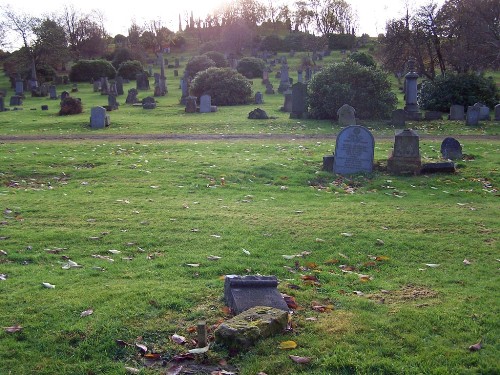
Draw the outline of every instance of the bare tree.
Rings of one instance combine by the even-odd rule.
[[[344,0],[310,0],[311,7],[314,12],[314,18],[317,30],[324,35],[335,33],[346,34],[351,32],[355,25],[355,16],[351,6]]]

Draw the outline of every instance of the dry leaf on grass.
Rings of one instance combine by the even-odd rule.
[[[83,311],[80,315],[80,317],[86,317],[92,314],[93,314],[93,310],[91,309],[90,309]]]
[[[208,352],[210,345],[208,345],[202,348],[197,348],[189,350],[188,352],[192,354],[202,354]]]
[[[312,360],[311,359],[310,357],[304,357],[292,355],[289,355],[289,358],[293,361],[297,363],[304,364],[308,363]]]
[[[42,284],[45,288],[54,289],[55,287],[55,285],[45,282],[42,283]]]
[[[297,343],[295,341],[291,341],[285,341],[280,343],[278,347],[280,349],[286,350],[290,349],[294,349],[297,347]]]
[[[479,342],[468,347],[469,351],[478,351],[482,349],[482,341],[479,341]]]
[[[131,367],[127,367],[126,365],[125,370],[126,372],[130,374],[139,374],[140,372],[140,370],[136,368]]]
[[[148,350],[148,349],[145,345],[137,343],[134,345],[138,348],[142,355],[146,354]]]
[[[19,325],[15,325],[13,326],[7,327],[3,327],[5,331],[5,332],[9,333],[13,333],[21,331],[23,328],[23,327]]]
[[[182,345],[186,344],[187,341],[185,337],[175,334],[171,336],[172,341],[178,344]]]

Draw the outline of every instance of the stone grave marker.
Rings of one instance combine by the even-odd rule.
[[[276,276],[248,276],[226,275],[224,287],[224,297],[226,304],[234,314],[239,314],[255,306],[264,306],[276,308],[285,311],[290,310],[277,288],[278,282]]]
[[[119,76],[117,76],[115,81],[116,89],[116,95],[124,95],[124,90],[123,86],[124,82],[123,77]]]
[[[74,83],[72,86],[71,92],[78,92],[78,87],[77,83]]]
[[[2,96],[0,96],[0,112],[6,111],[5,110],[4,97]]]
[[[155,101],[154,97],[148,96],[142,100],[142,105],[143,109],[155,109],[157,104],[156,103],[156,99]]]
[[[463,157],[462,151],[462,147],[459,141],[452,137],[448,137],[443,140],[440,150],[443,158],[444,159],[457,160],[461,160]]]
[[[57,93],[56,90],[56,86],[54,85],[50,85],[49,88],[49,96],[51,100],[55,100],[58,99]]]
[[[370,131],[362,126],[355,125],[344,128],[337,137],[333,165],[333,172],[346,175],[358,173],[371,173],[373,169],[374,153],[374,138]]]
[[[465,117],[465,110],[464,106],[460,105],[452,105],[450,108],[449,120],[456,121],[463,121]]]
[[[467,112],[466,115],[466,125],[469,126],[478,126],[479,124],[480,112],[480,108],[476,106],[468,106]]]
[[[193,96],[188,96],[187,98],[186,96],[185,112],[188,113],[196,113],[197,107],[197,97]]]
[[[306,66],[305,75],[305,81],[308,82],[311,80],[312,76],[312,69],[308,66],[307,68]]]
[[[101,77],[100,80],[101,84],[101,88],[100,93],[101,91],[101,95],[108,95],[109,93],[109,82],[107,77]]]
[[[288,90],[283,93],[284,95],[284,103],[282,108],[281,106],[281,111],[290,113],[292,110],[292,91],[290,90]]]
[[[304,82],[303,81],[303,72],[302,70],[298,70],[297,73],[297,78],[298,76],[297,81],[300,83]]]
[[[185,105],[186,103],[187,97],[189,96],[188,89],[188,84],[187,77],[184,78],[180,80],[181,92],[181,98],[180,103]]]
[[[419,149],[419,137],[417,133],[410,129],[405,129],[395,135],[395,141],[393,150],[391,156],[389,157],[387,166],[389,173],[399,175],[411,174],[412,175],[420,173],[421,167],[421,159]]]
[[[500,104],[497,104],[494,109],[494,115],[495,117],[494,116],[495,121],[500,121]]]
[[[178,58],[175,58],[174,62],[174,66],[175,68],[179,68],[180,64],[180,62]]]
[[[211,111],[211,96],[206,94],[205,94],[200,97],[200,107],[199,109],[200,113],[210,113]]]
[[[408,72],[405,76],[405,105],[404,109],[406,113],[408,120],[421,120],[421,113],[420,115],[417,99],[418,88],[417,83],[419,76],[415,71],[415,66],[416,62],[413,58],[408,61]]]
[[[20,80],[16,80],[15,85],[15,92],[16,96],[23,96],[24,94],[24,81]]]
[[[66,91],[63,91],[61,94],[61,98],[60,96],[61,101],[65,100],[66,98],[70,97],[70,93]]]
[[[490,116],[489,111],[490,113],[489,107],[481,103],[475,103],[474,106],[475,107],[479,108],[479,121],[488,121],[490,120]]]
[[[95,92],[99,92],[101,89],[101,81],[99,80],[95,80],[93,83],[93,91]]]
[[[11,96],[10,101],[10,106],[16,106],[21,105],[23,104],[23,100],[22,96],[18,95],[13,95],[15,96]]]
[[[110,110],[114,110],[118,109],[119,104],[116,99],[116,96],[111,94],[109,94],[108,97],[108,107]]]
[[[343,126],[356,125],[355,110],[353,107],[347,104],[345,104],[339,108],[337,112],[338,120],[339,125]]]
[[[271,83],[267,83],[269,84],[266,84],[266,92],[265,90],[266,95],[271,95],[275,94],[275,92],[272,84]]]
[[[103,107],[98,106],[96,107],[91,108],[90,127],[94,129],[96,129],[103,128],[110,125],[110,120],[109,115],[106,114],[106,109]]]
[[[48,105],[41,105],[41,110],[44,111],[48,110],[48,108],[49,110]]]
[[[257,92],[256,92],[254,100],[254,104],[263,104],[263,94],[259,91]]]
[[[292,100],[291,113],[290,118],[302,118],[307,111],[307,85],[303,83],[299,82],[292,86]]]
[[[138,93],[137,89],[133,88],[132,88],[128,90],[128,94],[126,99],[126,103],[129,104],[134,104],[138,102],[138,101],[137,97]]]
[[[289,69],[287,63],[283,64],[281,68],[280,83],[278,90],[279,93],[283,93],[289,89],[290,88]]]
[[[174,77],[178,77],[179,75],[179,73],[177,69],[176,69],[172,72],[174,73]]]
[[[140,73],[136,75],[136,89],[139,90],[148,90],[150,89],[150,85],[148,77],[146,73]]]
[[[406,112],[402,109],[397,109],[392,112],[391,123],[394,126],[401,127],[405,127],[406,125]]]
[[[269,71],[266,69],[264,69],[263,74],[262,80],[262,84],[267,85],[265,84],[269,83]]]

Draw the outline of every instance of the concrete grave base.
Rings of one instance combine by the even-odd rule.
[[[420,158],[408,157],[409,158],[403,157],[399,157],[391,156],[387,161],[387,168],[389,173],[395,175],[416,175],[420,174],[421,167],[422,167]]]
[[[273,335],[282,333],[286,329],[288,322],[288,312],[274,308],[261,306],[257,306],[248,310],[221,324],[215,331],[215,341],[224,345],[233,350],[239,350],[247,348],[255,344],[259,339],[269,337]]]

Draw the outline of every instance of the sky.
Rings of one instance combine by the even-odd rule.
[[[112,37],[118,34],[128,35],[128,29],[133,19],[139,25],[143,25],[148,21],[160,19],[164,25],[173,31],[178,31],[179,13],[184,21],[184,14],[192,10],[195,18],[203,18],[214,9],[225,2],[221,0],[165,0],[161,2],[150,1],[145,3],[125,0],[118,1],[86,0],[79,1],[71,0],[23,0],[21,8],[15,3],[10,4],[15,11],[20,11],[36,16],[53,13],[61,13],[65,5],[70,6],[85,13],[89,13],[93,10],[100,10],[106,21],[106,29]],[[387,20],[400,17],[405,13],[405,4],[409,3],[410,9],[416,9],[420,6],[429,3],[429,0],[346,0],[357,14],[359,22],[358,35],[366,33],[373,37],[385,32],[385,25]],[[287,3],[291,5],[297,0],[272,0],[274,4],[282,4]],[[440,7],[445,0],[434,0]],[[265,6],[269,0],[260,0]],[[0,7],[3,2],[8,0],[0,0]]]

